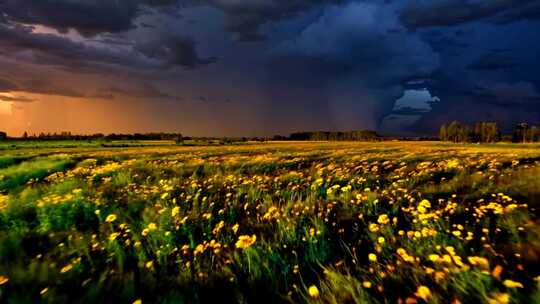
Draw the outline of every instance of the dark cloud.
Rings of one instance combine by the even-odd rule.
[[[0,48],[5,53],[14,56],[18,53],[25,51],[31,51],[31,61],[36,64],[49,65],[55,65],[79,69],[87,68],[91,69],[101,64],[116,65],[121,65],[131,67],[147,68],[157,66],[156,62],[153,63],[134,52],[130,53],[112,51],[108,48],[100,48],[73,41],[66,38],[50,34],[33,33],[31,28],[15,25],[5,25],[0,24]]]
[[[118,85],[100,88],[96,92],[93,96],[104,99],[113,99],[117,96],[128,96],[134,98],[147,98],[158,99],[179,100],[183,98],[177,96],[166,93],[159,89],[155,86],[149,83],[144,82],[140,84],[129,83],[122,85]]]
[[[217,108],[231,97],[227,110],[237,108],[253,114],[241,118],[284,133],[293,129],[324,129],[379,128],[384,124],[393,132],[410,126],[418,132],[434,131],[440,123],[464,115],[464,120],[504,118],[504,109],[512,108],[505,122],[509,125],[519,118],[534,119],[540,104],[537,54],[540,49],[540,33],[535,22],[540,14],[540,0],[428,0],[404,1],[341,0],[0,0],[0,92],[26,92],[82,98],[127,101],[142,104],[146,102],[189,100],[175,104],[202,109],[201,114],[217,124],[242,120],[237,117],[226,118]],[[425,90],[439,102],[422,100],[400,105],[399,101],[407,90]],[[175,103],[162,102],[156,108]],[[257,43],[240,43],[236,41],[257,41]]]
[[[216,57],[201,58],[197,52],[195,42],[192,38],[180,36],[169,33],[162,33],[145,41],[139,41],[135,46],[135,50],[148,57],[164,63],[171,66],[181,66],[192,69],[200,65],[208,64],[217,61]]]
[[[0,78],[0,92],[7,92],[14,91],[18,89],[18,86],[14,83],[9,80]]]
[[[143,69],[151,69],[164,68],[172,66],[181,66],[187,68],[194,68],[199,65],[207,64],[215,61],[215,58],[200,58],[195,48],[195,43],[192,39],[180,37],[173,35],[161,35],[146,42],[136,44],[133,50],[114,50],[110,48],[94,46],[73,41],[67,38],[51,34],[34,33],[31,28],[22,26],[0,24],[0,49],[5,53],[14,56],[21,52],[28,51],[32,52],[29,60],[36,64],[62,66],[69,69],[93,71],[103,71],[103,66],[121,66],[126,68]]]
[[[491,22],[503,23],[507,23],[519,20],[536,19],[540,16],[540,2],[536,0],[434,0],[420,1],[406,7],[401,13],[400,18],[407,28],[414,30],[420,28],[438,26],[453,26],[489,18]]]
[[[392,9],[372,3],[359,3],[354,2],[341,6],[330,6],[316,21],[305,28],[296,39],[288,41],[278,46],[274,53],[292,56],[310,58],[310,62],[305,65],[304,75],[324,75],[324,87],[327,101],[337,116],[346,115],[348,122],[356,118],[358,128],[360,121],[369,122],[368,127],[376,127],[379,121],[391,111],[397,98],[402,94],[403,85],[407,80],[427,77],[439,67],[438,57],[429,45],[422,41],[419,36],[406,32],[387,34],[389,29],[403,28]],[[292,63],[292,68],[297,69],[303,65],[298,65],[301,60],[295,59],[296,63]],[[279,73],[281,78],[286,73]]]
[[[70,97],[77,98],[83,98],[87,96],[83,93],[79,92],[75,89],[70,88],[66,87],[58,86],[46,80],[42,79],[33,79],[20,83],[19,87],[19,91],[48,95],[54,95]]]
[[[0,21],[10,20],[16,22],[35,25],[42,25],[54,28],[61,32],[65,32],[70,29],[74,29],[84,36],[88,37],[107,32],[112,33],[127,31],[135,28],[134,21],[140,14],[144,13],[144,6],[160,8],[178,4],[179,0],[69,0],[0,0]]]
[[[502,104],[511,106],[518,104],[524,105],[529,104],[534,104],[540,107],[540,94],[532,83],[524,82],[511,83],[505,82],[496,82],[492,83],[486,83],[480,86],[477,86],[474,91],[469,92],[470,95],[477,98],[482,98],[487,102]]]
[[[12,96],[0,95],[0,99],[1,101],[10,102],[18,102],[25,103],[32,102],[36,101],[34,99],[22,96]]]
[[[502,54],[499,52],[490,52],[481,56],[467,66],[467,69],[474,70],[486,71],[506,69],[513,68],[517,66],[517,65],[511,58],[506,55]]]
[[[116,32],[129,30],[133,27],[132,22],[137,13],[139,2],[138,0],[124,0],[120,1],[104,0],[82,0],[78,1],[66,0],[2,0],[0,3],[0,14],[4,14],[11,20],[27,24],[36,24],[52,27],[62,32],[73,29],[86,36],[93,36],[102,32]]]
[[[201,0],[194,2],[200,5],[208,5],[216,8],[225,13],[225,26],[228,32],[232,33],[235,39],[241,41],[258,41],[266,39],[265,35],[260,33],[260,27],[265,24],[293,17],[312,8],[324,5],[347,2],[340,0],[296,0],[292,1],[272,0],[238,0],[234,1],[226,0]]]
[[[536,0],[530,1],[520,1],[524,3],[517,5],[497,16],[493,18],[492,22],[503,25],[518,21],[527,20],[540,20],[540,1]]]
[[[504,132],[511,132],[516,124],[522,122],[528,122],[534,124],[540,124],[540,107],[537,105],[510,105],[502,103],[496,103],[485,101],[481,99],[470,99],[466,97],[456,97],[451,102],[441,103],[432,110],[428,115],[422,116],[418,122],[411,126],[411,130],[417,134],[434,134],[442,124],[446,124],[454,120],[460,121],[469,125],[473,125],[478,121],[493,121],[497,122]]]
[[[179,0],[143,0],[143,4],[151,6],[168,6],[175,5],[179,3]]]

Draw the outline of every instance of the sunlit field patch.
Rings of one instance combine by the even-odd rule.
[[[61,146],[6,148],[0,152],[0,302],[64,302],[175,303],[220,302],[406,303],[540,303],[540,231],[538,221],[540,190],[540,148],[536,145],[463,145],[390,142],[386,143],[272,143],[217,147],[181,147],[155,143],[148,146],[131,144],[121,148],[86,145],[81,147]]]

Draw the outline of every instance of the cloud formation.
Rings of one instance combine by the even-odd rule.
[[[37,104],[52,97],[80,102],[90,100],[113,104],[131,101],[160,111],[166,105],[200,117],[197,121],[208,126],[228,125],[240,135],[244,129],[258,130],[268,135],[306,129],[333,129],[374,128],[421,133],[435,131],[439,123],[454,119],[465,110],[464,119],[501,119],[508,127],[520,120],[540,121],[540,85],[538,53],[540,49],[540,0],[419,0],[411,1],[341,0],[82,0],[0,0],[0,92],[34,93]],[[409,90],[423,90],[441,100],[424,108],[413,105],[397,107],[399,99]],[[175,117],[169,122],[164,119],[150,119],[160,124],[175,125]]]
[[[504,24],[520,20],[537,19],[540,17],[540,2],[536,0],[495,0],[491,1],[481,0],[422,0],[406,7],[401,14],[401,19],[407,28],[414,30],[420,28],[439,26],[454,26],[470,22],[488,19],[489,22],[499,23]]]

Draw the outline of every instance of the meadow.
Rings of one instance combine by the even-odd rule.
[[[538,214],[540,199],[540,144],[451,144],[436,142],[282,142],[220,146],[177,146],[170,142],[98,144],[20,142],[0,145],[0,303],[209,303],[464,303],[540,303],[540,228]]]

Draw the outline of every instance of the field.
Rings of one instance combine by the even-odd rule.
[[[505,144],[481,145],[457,145],[433,142],[335,143],[273,143],[199,147],[181,147],[168,142],[99,144],[20,142],[0,145],[0,303],[100,303],[196,303],[200,302],[241,303],[273,302],[332,303],[540,303],[540,228],[538,214],[540,199],[540,146]]]

